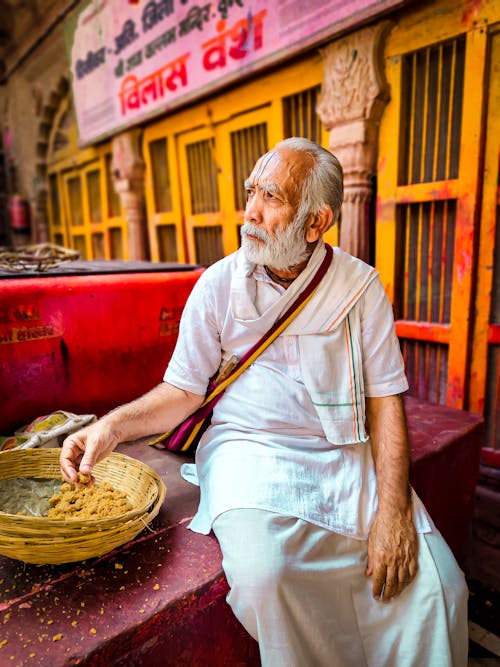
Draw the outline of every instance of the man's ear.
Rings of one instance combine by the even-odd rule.
[[[330,205],[327,205],[317,213],[313,215],[311,215],[306,227],[306,242],[312,243],[318,240],[330,227],[333,223],[333,212]]]

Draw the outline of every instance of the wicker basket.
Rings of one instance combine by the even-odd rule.
[[[166,494],[165,485],[153,469],[141,462],[123,454],[113,453],[94,467],[93,474],[98,482],[107,482],[125,493],[133,509],[121,515],[96,520],[66,519],[49,519],[45,517],[22,516],[0,512],[0,554],[29,563],[40,564],[57,564],[84,560],[88,558],[102,555],[134,538],[158,513]],[[15,450],[0,452],[0,480],[19,477],[60,479],[59,459],[60,449],[45,449]]]

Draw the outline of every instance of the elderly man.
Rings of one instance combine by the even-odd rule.
[[[211,425],[202,437],[194,464],[183,465],[183,475],[200,485],[200,507],[189,528],[207,534],[213,529],[220,543],[229,587],[228,601],[238,619],[258,642],[264,667],[360,667],[441,667],[467,664],[466,591],[463,575],[408,482],[409,454],[402,393],[408,388],[389,303],[374,269],[336,248],[329,268],[312,299],[283,332],[229,387],[214,409]],[[267,331],[315,274],[327,251],[321,237],[336,220],[342,201],[342,169],[334,155],[308,140],[295,138],[282,141],[260,159],[246,183],[247,199],[241,249],[207,269],[194,288],[184,310],[178,342],[161,385],[139,399],[112,412],[93,425],[65,439],[60,465],[65,479],[75,480],[77,467],[86,473],[120,442],[172,429],[201,404],[209,379],[232,355],[241,356]]]

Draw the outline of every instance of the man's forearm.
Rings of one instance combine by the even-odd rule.
[[[373,596],[379,600],[387,601],[402,591],[413,579],[417,570],[418,543],[412,516],[412,509],[409,482],[409,446],[403,402],[399,395],[381,398],[367,398],[367,420],[377,479],[378,501],[378,509],[371,526],[368,541],[368,557],[366,574],[373,577]]]
[[[376,469],[379,506],[379,513],[410,510],[409,469],[409,450],[406,420],[403,401],[399,395],[380,398],[367,398],[367,419],[372,451]]]
[[[144,395],[133,401],[118,407],[106,415],[102,419],[110,429],[117,433],[120,441],[133,440],[145,436],[165,432],[173,428],[201,405],[204,397],[180,389],[168,383],[163,382]]]

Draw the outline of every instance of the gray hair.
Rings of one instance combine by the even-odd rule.
[[[338,220],[343,199],[343,169],[338,159],[330,152],[314,142],[302,137],[290,137],[279,142],[273,149],[285,148],[309,154],[314,159],[314,165],[308,172],[303,183],[301,201],[297,215],[306,217],[311,213],[316,214],[328,205],[332,207],[333,215],[332,225]]]

